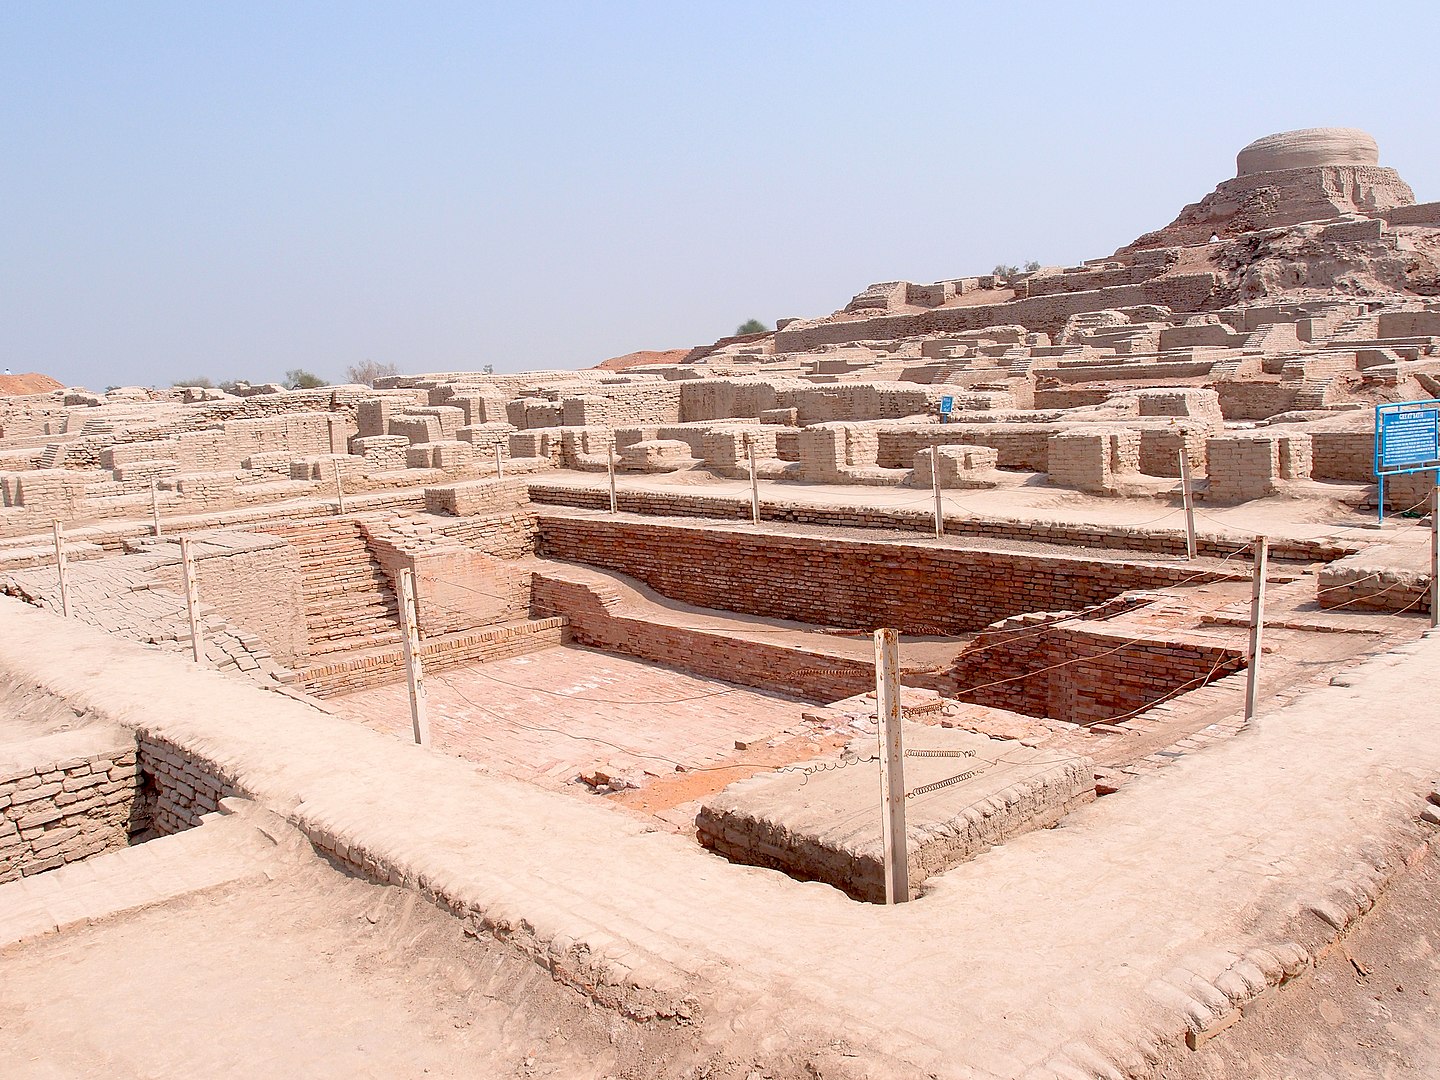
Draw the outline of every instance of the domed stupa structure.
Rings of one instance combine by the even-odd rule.
[[[1142,237],[1121,251],[1202,244],[1212,239],[1226,239],[1245,233],[1315,221],[1330,221],[1354,215],[1370,215],[1415,203],[1412,189],[1393,169],[1380,166],[1377,141],[1366,132],[1354,128],[1326,127],[1276,133],[1256,140],[1238,152],[1236,177],[1220,183],[1210,195],[1186,207],[1169,226]]]
[[[1269,135],[1255,140],[1237,154],[1237,178],[1262,173],[1314,168],[1331,165],[1379,166],[1378,144],[1371,135],[1356,128],[1309,128]]]

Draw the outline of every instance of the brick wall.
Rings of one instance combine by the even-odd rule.
[[[542,572],[533,576],[534,613],[540,616],[563,616],[569,623],[571,640],[579,644],[662,663],[666,667],[822,703],[837,701],[875,688],[874,664],[785,646],[739,639],[727,631],[673,626],[611,612],[603,593],[587,583],[565,580],[563,573]]]
[[[953,517],[945,521],[946,536],[969,536],[1181,556],[1186,551],[1183,532],[1127,527],[1106,527],[1067,523]],[[850,506],[762,501],[761,519],[767,521],[840,528],[866,528],[913,531],[931,534],[934,526],[930,509],[888,510]],[[622,492],[617,493],[617,507],[622,513],[750,521],[752,508],[748,496],[734,497],[667,492]],[[1354,553],[1355,548],[1331,542],[1304,540],[1271,540],[1271,559],[1309,562],[1333,560]],[[529,487],[535,503],[608,510],[608,491],[537,483]],[[1235,539],[1197,538],[1197,552],[1201,557],[1233,556],[1241,545]]]
[[[100,746],[74,745],[77,738],[84,740],[87,734],[83,729],[20,743],[21,753],[0,769],[0,882],[34,874],[127,845],[131,834],[145,824],[137,815],[137,754],[128,733],[119,739],[109,732],[99,738]],[[62,756],[54,756],[63,743]]]
[[[670,598],[703,606],[812,623],[862,629],[894,627],[902,632],[956,634],[981,629],[997,620],[1022,612],[1082,608],[1132,589],[1165,587],[1183,580],[1205,581],[1249,576],[1243,566],[1223,572],[1065,556],[1038,556],[992,551],[958,550],[900,542],[878,543],[832,537],[775,535],[730,529],[540,515],[540,552],[550,557],[588,563],[631,575]]]
[[[144,779],[144,790],[150,825],[155,833],[166,835],[200,825],[203,814],[216,812],[220,798],[240,794],[216,766],[205,761],[194,753],[168,740],[142,730],[138,734],[138,763]]]
[[[1037,630],[1022,626],[978,637],[945,675],[925,683],[945,695],[991,707],[1083,724],[1126,720],[1161,700],[1195,689],[1246,666],[1243,651],[1180,635],[1134,640],[1135,634],[1120,628],[1066,625]]]
[[[293,547],[279,538],[258,534],[222,533],[198,538],[192,546],[196,560],[196,584],[202,603],[221,612],[226,620],[259,637],[276,661],[288,665],[308,655],[308,642],[299,554]],[[177,545],[165,545],[174,549],[175,561],[155,569],[153,577],[165,589],[183,597],[184,592]]]
[[[565,618],[556,616],[529,620],[506,626],[496,626],[422,642],[420,656],[423,671],[438,671],[461,665],[481,664],[565,644],[570,640]],[[302,680],[304,688],[321,698],[400,681],[406,677],[402,647],[397,646],[383,651],[373,651],[305,669]]]

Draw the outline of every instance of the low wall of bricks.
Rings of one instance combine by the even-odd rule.
[[[1001,619],[1025,612],[1082,608],[1136,589],[1157,589],[1181,583],[1249,578],[1249,568],[1237,561],[1232,569],[1199,570],[1190,567],[1076,557],[958,549],[900,542],[876,543],[840,537],[766,534],[725,527],[540,515],[542,555],[594,565],[633,576],[667,597],[701,606],[817,624],[868,630],[883,626],[918,634],[957,634],[980,630]]]
[[[219,770],[192,751],[142,729],[138,734],[138,761],[144,784],[144,793],[151,829],[157,834],[166,835],[198,826],[203,815],[217,811],[220,799],[232,795],[249,793],[236,790],[232,784]]]
[[[1361,556],[1354,559],[1339,560],[1321,569],[1317,576],[1317,598],[1321,608],[1423,614],[1430,611],[1431,580],[1428,573],[1377,565]]]
[[[84,729],[31,740],[6,748],[6,763],[0,765],[0,883],[28,876],[128,845],[131,834],[146,825],[143,810],[137,806],[137,754],[130,732],[106,729],[93,733]]]
[[[521,655],[566,643],[570,638],[565,617],[543,617],[503,626],[497,626],[425,641],[421,644],[420,657],[424,671],[437,671],[465,664],[483,663]],[[397,646],[306,669],[298,679],[307,691],[322,698],[399,681],[405,678],[403,649]]]
[[[669,668],[826,704],[874,689],[875,681],[873,663],[826,655],[789,646],[738,639],[726,631],[672,626],[614,613],[606,606],[605,597],[587,584],[569,581],[548,573],[535,573],[533,591],[536,614],[562,616],[569,622],[571,639],[579,644],[660,663]]]
[[[945,520],[945,534],[1175,556],[1184,555],[1186,548],[1184,532],[1131,527],[970,517]],[[928,509],[893,510],[837,505],[762,500],[760,520],[836,528],[872,528],[933,534],[933,512]],[[616,507],[623,513],[670,517],[693,517],[743,521],[751,519],[750,497],[661,492],[619,492]],[[530,497],[536,504],[568,506],[587,509],[609,509],[608,490],[546,483],[530,484]],[[1270,539],[1270,559],[1279,561],[1326,562],[1355,553],[1356,548],[1333,541]],[[1197,536],[1197,555],[1225,559],[1248,546],[1232,538]]]
[[[1049,717],[1083,725],[1101,722],[1122,723],[1159,703],[1245,668],[1245,652],[1180,635],[1159,639],[1133,640],[1133,634],[1119,628],[1065,625],[1036,630],[1023,627],[980,636],[948,672],[925,683],[948,697],[1038,717]]]

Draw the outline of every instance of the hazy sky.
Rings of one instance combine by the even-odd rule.
[[[1301,126],[1365,127],[1422,200],[1440,199],[1440,127],[1434,47],[1440,36],[1440,3],[1387,3],[901,3],[667,2],[647,3],[100,3],[0,0],[0,367],[47,372],[71,385],[162,384],[193,375],[271,379],[298,365],[333,381],[365,357],[417,371],[588,366],[616,353],[709,342],[747,319],[827,314],[872,281],[982,274],[998,262],[1070,263],[1103,255],[1158,226],[1234,172],[1234,152],[1257,136]]]

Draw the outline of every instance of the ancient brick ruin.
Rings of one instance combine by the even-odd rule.
[[[180,537],[194,556],[205,669],[288,712],[385,734],[396,755],[411,741],[399,578],[411,576],[434,751],[674,837],[692,858],[773,868],[862,900],[879,899],[875,671],[870,631],[899,630],[908,743],[975,755],[976,775],[912,801],[912,892],[921,905],[952,869],[1182,761],[1204,770],[1207,750],[1243,730],[1255,534],[1269,537],[1267,651],[1261,653],[1261,695],[1271,708],[1387,649],[1408,647],[1429,624],[1428,548],[1419,540],[1435,473],[1396,475],[1384,488],[1391,526],[1375,530],[1374,405],[1440,396],[1440,202],[1420,203],[1363,131],[1318,129],[1265,137],[1240,151],[1236,174],[1156,231],[1079,266],[867,286],[831,314],[695,348],[679,363],[575,371],[419,373],[315,390],[132,387],[0,398],[0,593],[60,618],[56,535],[64,540],[70,622],[179,657],[192,650]],[[237,795],[271,805],[273,779],[254,779],[264,747],[230,748],[135,714],[40,731],[23,672],[7,671],[16,747],[0,760],[0,883],[196,826]],[[369,879],[408,887],[493,931],[481,904],[413,871],[385,843],[327,822],[302,790],[286,813],[322,852]],[[645,988],[557,952],[555,976],[632,1016]],[[1188,557],[1182,470],[1189,468],[1195,502],[1195,554]]]

